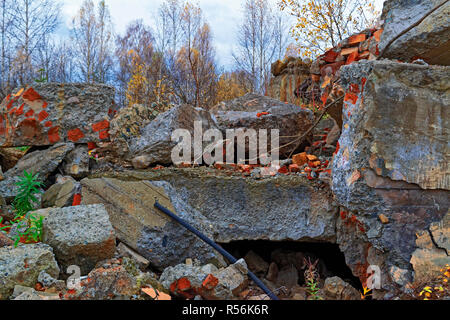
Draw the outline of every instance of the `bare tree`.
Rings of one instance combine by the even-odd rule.
[[[179,50],[183,31],[182,28],[182,24],[183,6],[188,5],[183,3],[178,0],[167,0],[161,7],[159,11],[160,17],[164,17],[164,20],[168,22],[167,29],[167,37],[171,40],[168,40],[171,56],[175,56],[176,52]]]
[[[123,36],[117,36],[116,41],[116,58],[118,63],[118,67],[116,73],[116,80],[119,99],[118,103],[121,105],[126,105],[125,97],[130,79],[134,70],[133,59],[138,59],[139,64],[144,65],[146,77],[150,78],[149,69],[156,57],[154,57],[154,48],[153,44],[154,40],[151,29],[147,26],[145,26],[142,20],[138,20],[129,24]],[[148,95],[150,91],[147,87],[145,94]],[[147,81],[148,83],[153,81]]]
[[[73,19],[72,38],[74,43],[75,55],[79,68],[79,76],[81,80],[88,83],[99,82],[109,82],[112,69],[113,28],[108,8],[103,0],[100,2],[97,11],[92,0],[85,0],[82,5],[78,13]]]
[[[74,81],[75,67],[73,59],[73,49],[68,41],[64,40],[59,40],[58,42],[54,39],[50,37],[44,37],[42,45],[39,46],[36,55],[36,66],[40,72],[40,76],[45,78],[49,82],[60,82],[62,83]]]
[[[42,45],[44,38],[53,33],[58,26],[60,22],[61,3],[54,0],[16,0],[13,6],[12,17],[12,22],[10,28],[10,32],[16,49],[14,61],[17,64],[14,69],[18,74],[19,84],[22,85],[31,82],[36,72],[33,68],[34,53],[39,46]]]
[[[54,46],[53,56],[50,69],[51,71],[49,75],[49,81],[62,83],[75,81],[75,77],[76,67],[74,59],[74,50],[69,41],[65,40],[62,40]]]
[[[274,35],[275,55],[275,59],[281,60],[285,57],[287,48],[288,48],[290,39],[289,32],[289,26],[287,22],[286,16],[282,13],[279,12],[274,14]]]
[[[253,80],[252,91],[256,92],[263,93],[269,80],[270,74],[270,66],[274,59],[280,57],[286,48],[287,44],[285,36],[285,26],[284,17],[280,15],[276,15],[272,10],[268,0],[246,0],[244,7],[244,19],[238,30],[238,42],[239,48],[237,52],[232,53],[238,68],[246,71]]]
[[[9,32],[12,21],[11,13],[11,9],[12,1],[8,0],[0,0],[0,43],[1,47],[0,60],[0,99],[3,99],[6,95],[10,85],[10,34]]]
[[[112,55],[114,43],[114,36],[113,27],[109,10],[104,0],[100,0],[98,7],[98,14],[97,21],[98,35],[99,57],[96,72],[98,82],[105,83],[111,79],[113,70],[113,55]]]

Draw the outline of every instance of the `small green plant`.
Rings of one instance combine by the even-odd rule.
[[[17,184],[19,188],[16,196],[13,203],[13,206],[16,212],[16,219],[19,218],[24,217],[26,214],[34,209],[34,203],[38,204],[39,202],[36,196],[37,195],[43,192],[41,190],[42,183],[38,179],[38,174],[34,175],[24,170],[24,175]]]
[[[36,83],[44,83],[48,81],[47,77],[45,77],[45,69],[42,68],[38,70],[39,74],[40,74],[40,78],[36,79],[35,80]]]
[[[11,221],[11,225],[2,225],[2,218],[0,221],[0,231],[10,231],[14,225],[15,239],[14,245],[17,246],[19,242],[28,243],[35,243],[42,240],[42,235],[43,217],[32,212],[34,208],[34,204],[39,202],[36,196],[42,192],[40,188],[42,184],[38,179],[38,174],[34,175],[24,170],[24,175],[17,184],[18,186],[18,192],[13,202],[13,207],[15,211],[15,218]]]
[[[10,231],[8,230],[12,227],[11,226],[3,224],[3,217],[0,216],[0,232],[4,231],[5,232]]]
[[[323,300],[323,299],[319,294],[319,288],[317,280],[318,280],[319,276],[318,272],[316,270],[317,265],[319,261],[319,259],[317,259],[313,264],[311,261],[309,257],[308,256],[308,260],[304,259],[304,262],[306,266],[306,269],[304,274],[306,282],[306,285],[308,289],[309,297],[310,300]]]
[[[32,147],[28,146],[23,146],[21,147],[16,147],[16,149],[22,152],[26,152]]]
[[[36,243],[42,241],[42,234],[43,222],[44,218],[43,216],[39,216],[32,212],[29,212],[21,219],[17,223],[17,228],[16,230],[17,234],[14,245],[17,246],[19,242],[30,243]]]
[[[315,300],[323,300],[323,298],[318,294],[320,290],[316,281],[312,279],[308,279],[306,284],[308,289],[308,293],[310,294],[310,299]]]

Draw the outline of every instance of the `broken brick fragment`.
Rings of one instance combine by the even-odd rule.
[[[31,117],[34,115],[34,111],[35,110],[31,109],[25,113],[25,117],[28,117],[26,118]]]
[[[207,290],[211,290],[215,288],[218,285],[219,281],[216,277],[211,274],[209,274],[205,279],[202,284],[202,287],[206,289]]]
[[[189,279],[184,277],[184,278],[179,279],[177,282],[177,289],[181,291],[186,291],[191,289],[191,284],[189,280]]]
[[[357,47],[350,47],[352,48],[348,48],[342,49],[341,54],[343,56],[350,55],[350,54],[355,52],[357,53],[359,52],[359,48]]]
[[[281,167],[278,171],[278,173],[285,174],[289,173],[288,172],[288,168],[285,166]]]
[[[381,29],[377,30],[376,32],[374,32],[373,36],[377,42],[380,42],[381,36],[384,30],[385,29]]]
[[[332,50],[328,50],[323,56],[323,60],[328,63],[331,63],[335,62],[337,57],[338,57],[339,53],[336,52]]]
[[[353,45],[351,44],[356,44],[362,42],[366,40],[366,35],[362,33],[363,34],[359,34],[351,36],[348,40],[348,44]]]
[[[16,114],[18,116],[22,115],[24,112],[24,108],[25,104],[23,104],[17,109]]]
[[[100,131],[99,134],[99,139],[102,140],[108,139],[110,137],[109,132],[108,130],[102,130],[104,131]]]
[[[368,50],[363,52],[358,56],[358,60],[362,60],[369,59],[370,55],[370,53]]]
[[[389,221],[388,217],[383,214],[381,214],[378,216],[380,220],[382,223],[383,224],[388,224],[389,222]]]
[[[298,154],[294,155],[292,160],[294,164],[297,164],[298,166],[302,166],[308,162],[308,160],[306,152],[305,152]]]
[[[348,56],[348,57],[346,61],[346,65],[348,65],[356,61],[358,57],[358,51],[357,51],[350,53]]]

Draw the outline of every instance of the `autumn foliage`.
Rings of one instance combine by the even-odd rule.
[[[281,10],[286,11],[297,19],[296,25],[291,30],[293,36],[297,42],[302,56],[307,57],[314,57],[324,52],[329,48],[334,47],[343,40],[352,34],[374,25],[378,13],[375,8],[374,4],[374,0],[307,0],[303,1],[295,0],[280,0],[278,4]]]

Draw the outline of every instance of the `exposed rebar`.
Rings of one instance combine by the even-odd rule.
[[[163,206],[156,200],[154,206],[156,208],[170,217],[187,229],[216,250],[223,256],[232,264],[236,263],[238,260],[228,252],[221,247],[198,230],[190,225],[190,224],[176,215],[168,209]],[[253,273],[249,269],[247,275],[269,296],[273,300],[279,300],[277,296],[265,286],[263,282]]]

